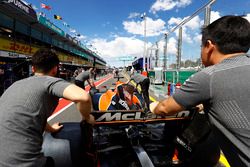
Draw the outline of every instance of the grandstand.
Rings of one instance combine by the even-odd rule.
[[[99,72],[106,68],[106,62],[101,57],[81,43],[76,37],[73,37],[65,32],[45,17],[37,14],[30,4],[25,3],[24,1],[18,0],[13,1],[11,0],[0,0],[0,67],[5,69],[5,87],[7,87],[16,80],[31,75],[31,69],[29,61],[30,57],[39,49],[43,47],[48,47],[54,49],[58,55],[63,69],[73,70],[79,67],[85,68],[96,67]]]

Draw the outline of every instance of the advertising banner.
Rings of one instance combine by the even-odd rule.
[[[6,39],[0,38],[0,50],[6,51],[13,52],[26,55],[30,55],[30,56],[34,54],[39,48],[35,47],[25,44],[18,42],[11,41]]]
[[[22,54],[21,54],[13,52],[5,51],[0,51],[0,57],[4,57],[17,58],[25,58],[30,56]]]
[[[40,23],[44,25],[58,34],[64,37],[65,37],[65,32],[61,29],[52,23],[44,17],[40,15],[38,19]]]

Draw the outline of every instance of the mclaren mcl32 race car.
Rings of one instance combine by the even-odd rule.
[[[198,113],[195,108],[181,112],[175,115],[166,117],[157,116],[149,111],[145,110],[145,103],[141,94],[131,85],[117,81],[114,89],[106,89],[101,92],[94,88],[89,91],[92,98],[94,111],[92,113],[96,120],[96,124],[92,126],[83,121],[80,123],[64,123],[64,128],[58,133],[50,135],[45,135],[45,144],[46,150],[51,147],[52,143],[62,149],[55,153],[48,151],[44,152],[46,156],[51,156],[55,161],[56,166],[76,166],[99,167],[170,167],[174,166],[189,167],[217,167],[221,166],[218,162],[220,155],[220,150],[215,141],[205,114]]]

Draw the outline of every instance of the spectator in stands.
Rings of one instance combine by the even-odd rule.
[[[90,86],[90,87],[95,88],[94,79],[95,72],[95,68],[90,68],[89,70],[81,72],[80,75],[79,73],[75,79],[75,84],[85,90],[85,81],[87,81]]]
[[[51,126],[47,123],[47,119],[52,113],[56,107],[60,98],[64,98],[73,101],[77,103],[77,108],[80,112],[83,118],[90,124],[94,124],[94,119],[92,115],[90,115],[92,105],[90,96],[83,89],[60,78],[55,77],[58,73],[58,69],[59,59],[55,53],[48,49],[41,49],[32,56],[32,67],[34,74],[34,76],[24,79],[15,82],[4,92],[0,99],[0,166],[49,166],[53,165],[53,159],[44,157],[43,153],[41,153],[43,138],[43,131],[55,132],[59,131],[63,126],[58,123],[56,123]]]
[[[213,131],[220,146],[231,167],[249,167],[250,163],[250,114],[249,110],[250,106],[250,96],[249,85],[250,79],[249,75],[250,71],[250,55],[247,54],[250,46],[250,22],[240,16],[224,16],[202,29],[202,40],[201,59],[206,68],[198,72],[188,79],[174,95],[161,102],[151,104],[151,111],[156,114],[165,115],[171,115],[199,104],[203,104],[205,113],[208,114],[212,127]]]
[[[133,80],[136,84],[136,88],[137,88],[139,84],[141,87],[141,91],[146,104],[147,109],[146,107],[147,112],[149,109],[150,100],[149,99],[149,90],[150,82],[149,78],[139,73],[134,73],[131,77],[129,81],[126,83],[128,83]]]

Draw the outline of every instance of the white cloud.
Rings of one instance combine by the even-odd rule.
[[[137,18],[138,17],[139,18],[141,14],[140,13],[132,12],[134,13],[130,13],[128,17],[130,19]]]
[[[248,20],[250,23],[250,13],[248,13],[244,18]]]
[[[170,10],[176,7],[177,8],[188,6],[193,1],[189,0],[177,0],[179,1],[175,0],[156,0],[156,2],[151,6],[150,11],[155,14],[156,12],[161,11],[165,11]]]
[[[167,54],[176,54],[177,52],[177,40],[173,37],[172,37],[168,39],[167,50]],[[159,42],[158,46],[160,50],[160,51],[163,55],[163,49],[165,45],[165,40],[164,42],[163,40]]]
[[[182,26],[182,38],[184,42],[192,43],[194,40],[193,35],[198,32],[201,27],[203,23],[199,16],[196,16],[188,22]],[[178,17],[179,18],[173,18],[175,17],[170,18],[168,22],[169,28],[170,30],[179,24],[183,20],[187,19],[189,16],[185,17],[183,19]],[[178,28],[174,33],[175,33],[177,37],[179,34]]]
[[[177,52],[177,40],[175,38],[171,37],[168,41],[168,46],[167,50],[168,48],[168,53],[171,54],[176,54]]]
[[[179,0],[181,1],[177,2],[176,6],[179,7],[183,7],[187,6],[192,3],[192,0]]]
[[[202,35],[197,33],[196,33],[194,37],[193,38],[196,43],[201,43],[201,41]]]
[[[146,20],[146,35],[149,36],[155,36],[159,35],[165,31],[165,23],[164,21],[160,19],[154,20],[151,18],[147,17]],[[145,25],[143,20],[141,21],[124,21],[123,23],[124,29],[128,32],[132,34],[139,35],[144,35],[144,29]]]
[[[202,24],[202,21],[199,16],[196,16],[193,18],[183,26],[186,27],[187,27],[193,30],[200,28]],[[171,17],[168,22],[169,26],[173,26],[171,27],[178,25],[182,21],[188,18],[189,16],[185,17],[183,19],[178,17],[179,18]]]
[[[211,23],[216,20],[220,18],[221,17],[220,12],[216,11],[211,11],[210,19],[210,23]]]
[[[86,36],[82,35],[78,36],[80,37],[76,37],[80,40],[82,40],[88,38]]]
[[[185,26],[193,30],[197,30],[197,29],[201,28],[202,24],[203,24],[202,21],[199,16],[195,16],[195,17],[190,20],[190,21],[185,24]]]
[[[105,27],[111,24],[110,23],[108,20],[107,22],[102,24],[102,27]]]
[[[107,64],[114,65],[118,63],[117,60],[118,57],[127,56],[139,57],[142,56],[143,52],[144,42],[140,40],[133,37],[117,37],[113,40],[109,41],[105,39],[93,39],[91,42],[94,48],[100,53],[101,57],[105,59],[107,62]]]
[[[169,25],[173,25],[178,24],[182,21],[182,19],[178,17],[179,18],[171,17],[168,22]]]

